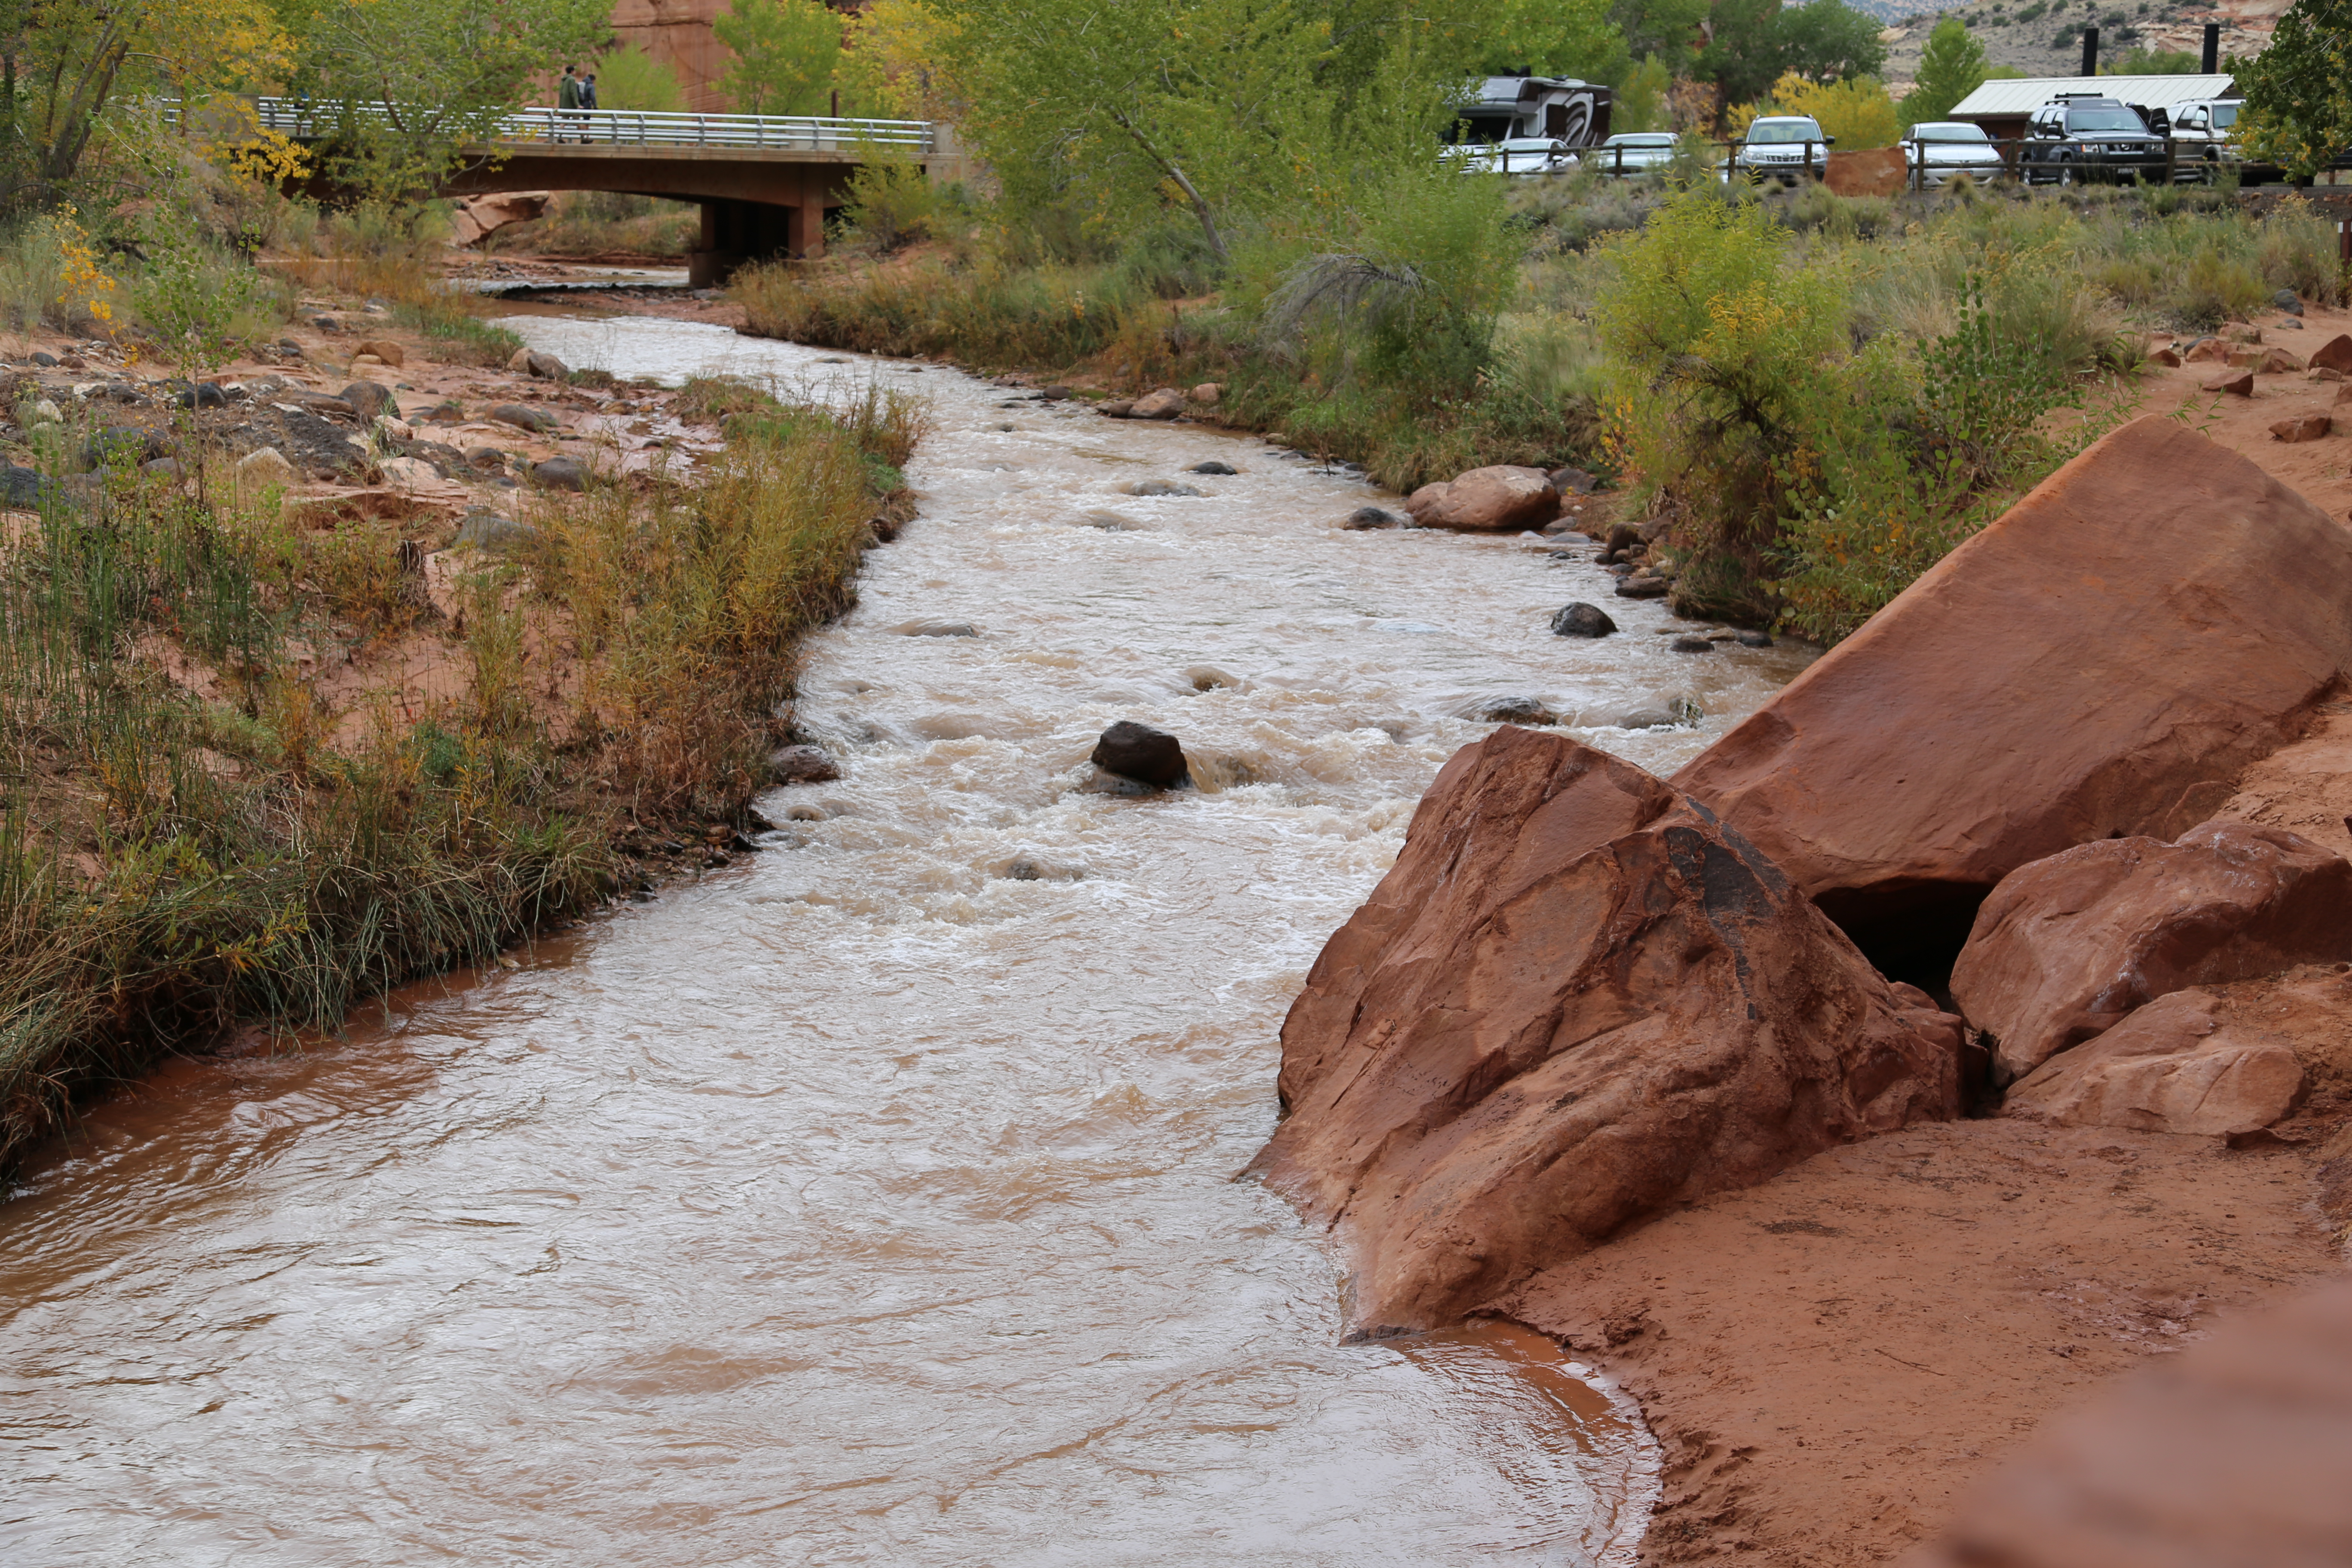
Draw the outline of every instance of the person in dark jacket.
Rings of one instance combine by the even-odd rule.
[[[566,64],[558,91],[558,108],[560,111],[576,111],[581,106],[581,83],[574,66]],[[565,112],[559,115],[560,125],[576,119],[576,113]],[[559,129],[554,140],[560,142],[568,140]]]
[[[592,69],[583,74],[579,91],[580,108],[593,114],[598,108],[595,73]],[[583,137],[583,142],[593,139],[593,131]]]

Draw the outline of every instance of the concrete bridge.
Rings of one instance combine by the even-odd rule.
[[[701,207],[700,242],[689,257],[689,279],[697,287],[716,284],[746,260],[782,256],[812,258],[823,255],[825,216],[845,205],[847,176],[863,163],[883,161],[913,164],[935,179],[961,177],[966,169],[950,126],[924,121],[546,109],[528,109],[501,120],[487,142],[464,149],[468,166],[442,184],[437,195],[469,195],[510,191],[604,191],[695,202]],[[266,97],[255,104],[259,124],[300,142],[323,135],[341,110]]]

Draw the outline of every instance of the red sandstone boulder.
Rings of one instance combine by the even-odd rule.
[[[2137,1009],[2107,1032],[2052,1059],[2014,1085],[2002,1102],[2002,1114],[2065,1126],[2109,1126],[2177,1134],[2232,1136],[2266,1127],[2288,1112],[2305,1082],[2302,1065],[2290,1043],[2265,1032],[2221,1024],[2215,1016],[2217,999],[2202,988],[2173,992]]]
[[[2254,385],[2252,370],[2241,370],[2234,374],[2225,374],[2202,384],[2202,391],[2252,397]]]
[[[2305,368],[2304,362],[2284,349],[2274,347],[2265,350],[2254,368],[2264,374],[2280,374],[2301,373]]]
[[[1957,1111],[1958,1022],[1892,988],[1769,862],[1692,802],[1643,771],[1565,738],[1507,728],[1454,754],[1420,805],[1400,858],[1368,901],[1328,943],[1283,1026],[1283,1122],[1253,1167],[1311,1214],[1340,1226],[1355,1263],[1351,1314],[1364,1331],[1438,1325],[1668,1204],[1759,1181],[1831,1144]]]
[[[2208,363],[2227,360],[2229,351],[2225,343],[2216,338],[2204,338],[2192,344],[2185,354],[2186,363]]]
[[[2269,429],[2273,438],[2288,444],[2305,443],[2324,438],[2332,431],[2332,416],[2313,413],[2294,416],[2273,423]]]
[[[2148,356],[2151,363],[2167,368],[2179,368],[2184,362],[2180,353],[2174,348],[2167,346],[2154,350]]]
[[[1406,501],[1406,508],[1422,526],[1486,531],[1539,528],[1559,515],[1559,497],[1544,470],[1510,466],[1496,466],[1470,470],[1444,484],[1422,487]]]
[[[2308,363],[2313,370],[2327,369],[2341,373],[2352,373],[2352,335],[2338,334],[2314,353]]]
[[[550,192],[511,192],[465,198],[456,204],[450,215],[451,243],[466,247],[478,242],[487,234],[513,224],[533,220],[545,215],[552,199]]]
[[[1186,411],[1187,402],[1184,393],[1172,388],[1161,388],[1145,395],[1133,402],[1128,415],[1129,418],[1150,420],[1169,420],[1177,418]]]
[[[1936,913],[1955,921],[1954,946],[1981,893],[2021,865],[2116,832],[2169,839],[2216,813],[2241,767],[2298,735],[2352,659],[2352,532],[2246,460],[2165,417],[2150,416],[2106,436],[1927,573],[1863,627],[1675,775],[1674,783],[1716,810],[1872,951],[1882,934]]]
[[[2340,1280],[2221,1327],[2176,1355],[2151,1356],[2144,1369],[2101,1393],[2086,1409],[2049,1422],[2014,1458],[1966,1498],[1946,1539],[1904,1560],[1908,1568],[2337,1568],[2352,1560],[2352,1281]]]
[[[2094,841],[2032,863],[2006,877],[1984,901],[1952,973],[1951,995],[1970,1026],[1990,1036],[1996,1078],[2007,1082],[2114,1026],[2136,1008],[2170,992],[2352,957],[2352,866],[2331,851],[2284,829],[2220,820],[2205,824],[2169,844],[2143,837]]]

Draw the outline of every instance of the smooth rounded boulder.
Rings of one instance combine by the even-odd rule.
[[[2094,841],[2029,864],[2002,879],[1982,903],[1951,974],[1951,994],[1961,1015],[1989,1037],[1997,1081],[2007,1082],[2116,1026],[2134,1010],[2171,991],[2279,973],[2297,964],[2352,960],[2352,864],[2315,843],[2284,829],[2215,820],[2168,843],[2139,837]]]
[[[2002,1115],[2063,1126],[2108,1126],[2180,1135],[2243,1135],[2269,1126],[2286,1113],[2305,1084],[2304,1068],[2291,1045],[2274,1036],[2217,1019],[2220,998],[2200,988],[2175,992],[2147,1005],[2091,1042],[2061,1054],[2014,1085],[2002,1101]]]
[[[2170,840],[2218,812],[2241,769],[2302,734],[2352,659],[2352,531],[2247,460],[2165,416],[2139,418],[2102,438],[1928,571],[1864,625],[1677,773],[1674,780],[1766,853],[1870,952],[1930,924],[1951,929],[1946,964],[1983,894],[2018,867],[2116,832]]]
[[[1470,470],[1440,486],[1424,486],[1407,500],[1407,508],[1420,525],[1475,531],[1494,531],[1539,528],[1557,518],[1560,500],[1547,473],[1539,469],[1512,466],[1493,466]]]
[[[1555,613],[1549,625],[1555,636],[1596,638],[1611,635],[1618,629],[1612,619],[1596,606],[1584,602],[1572,602]]]
[[[1127,416],[1131,418],[1151,420],[1173,420],[1186,412],[1186,400],[1182,392],[1171,388],[1162,388],[1152,392],[1134,401]]]
[[[1454,1320],[1647,1215],[1712,1191],[1754,1184],[1834,1143],[1958,1112],[1958,1021],[1897,993],[1765,858],[1695,803],[1645,772],[1561,735],[1507,728],[1455,753],[1421,802],[1398,859],[1369,900],[1327,943],[1283,1025],[1279,1092],[1287,1115],[1251,1167],[1314,1217],[1338,1226],[1353,1270],[1349,1311],[1359,1332],[1426,1329]]]
[[[1107,773],[1163,789],[1184,781],[1188,771],[1181,742],[1175,735],[1139,721],[1122,720],[1103,731],[1090,757],[1093,763]]]

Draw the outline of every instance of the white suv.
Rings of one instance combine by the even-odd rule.
[[[1768,116],[1752,121],[1741,142],[1733,150],[1727,171],[1726,178],[1743,176],[1752,181],[1771,177],[1793,182],[1807,175],[1825,177],[1831,138],[1824,135],[1816,120],[1803,116]]]

